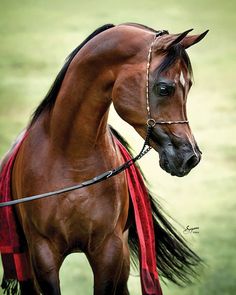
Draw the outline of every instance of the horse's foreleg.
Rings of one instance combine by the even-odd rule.
[[[48,241],[44,239],[38,239],[31,248],[31,257],[34,273],[40,289],[43,295],[61,295],[60,289],[59,278],[59,270],[62,262],[61,257],[54,246]]]
[[[119,279],[117,285],[115,295],[129,295],[128,286],[127,286],[130,270],[130,258],[128,244],[128,230],[124,233],[123,252],[124,255],[122,267]]]
[[[112,235],[103,242],[102,246],[97,249],[91,253],[89,250],[86,254],[92,268],[94,276],[94,295],[114,295],[116,291],[117,283],[118,283],[122,268],[124,256],[123,253],[123,243],[122,239],[115,235]]]

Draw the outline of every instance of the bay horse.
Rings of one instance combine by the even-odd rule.
[[[113,136],[125,142],[108,124],[108,116],[111,102],[121,118],[127,122],[145,139],[147,134],[146,122],[151,125],[150,146],[159,153],[161,167],[170,174],[181,177],[187,175],[200,161],[201,153],[192,133],[187,119],[186,108],[187,95],[191,86],[192,71],[190,61],[185,49],[200,41],[208,32],[198,35],[188,35],[190,30],[180,34],[170,34],[166,31],[160,32],[139,24],[128,23],[115,26],[109,24],[99,28],[71,53],[45,98],[37,108],[28,127],[28,134],[21,146],[14,163],[12,174],[12,191],[13,199],[55,190],[85,181],[123,163],[121,155]],[[20,204],[15,207],[18,219],[26,240],[34,279],[21,285],[21,294],[60,295],[59,270],[65,257],[74,252],[84,252],[94,273],[94,294],[116,294],[125,295],[129,294],[127,286],[130,267],[130,254],[138,256],[137,235],[134,223],[133,210],[129,195],[125,174],[123,172],[113,178],[86,188],[62,194],[58,197]],[[194,266],[200,262],[200,258],[190,249],[164,216],[158,204],[150,195],[156,243],[157,266],[162,276],[178,284],[191,281],[188,275],[194,273]],[[11,155],[10,151],[2,163]]]

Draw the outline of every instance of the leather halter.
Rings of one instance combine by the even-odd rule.
[[[53,196],[56,196],[72,191],[87,187],[105,180],[110,178],[118,174],[127,169],[152,149],[149,142],[150,136],[154,127],[158,124],[182,124],[190,122],[186,120],[182,121],[181,120],[177,121],[157,121],[151,118],[151,114],[149,100],[149,72],[151,63],[152,51],[153,45],[157,37],[164,34],[168,34],[168,31],[162,31],[157,31],[154,39],[149,49],[148,54],[147,66],[146,77],[146,102],[148,118],[147,121],[147,133],[145,141],[143,146],[141,150],[138,155],[129,160],[115,169],[109,170],[93,178],[73,186],[68,187],[64,188],[54,191],[40,194],[31,196],[23,197],[18,199],[0,203],[0,208],[3,207],[14,205],[25,202],[36,200]]]
[[[146,123],[149,129],[150,128],[154,128],[157,124],[161,125],[168,124],[166,125],[178,124],[182,124],[189,123],[189,121],[187,120],[183,120],[167,121],[161,120],[163,121],[157,121],[151,117],[150,101],[149,92],[149,83],[150,69],[152,58],[152,56],[153,46],[155,42],[157,37],[167,34],[168,34],[168,31],[163,30],[161,31],[157,31],[157,33],[155,35],[154,39],[151,44],[148,53],[146,71],[146,100],[147,116],[148,118]]]

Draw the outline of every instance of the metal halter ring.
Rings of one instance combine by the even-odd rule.
[[[156,121],[154,119],[150,118],[149,118],[146,123],[148,127],[152,127],[151,128],[155,127],[156,123]]]

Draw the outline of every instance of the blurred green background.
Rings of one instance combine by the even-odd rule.
[[[151,185],[153,191],[157,193],[163,205],[173,217],[179,221],[179,231],[188,225],[200,227],[200,233],[185,235],[191,246],[208,264],[196,283],[183,289],[169,284],[163,284],[164,295],[236,295],[236,222],[235,218],[236,202],[236,90],[235,86],[236,54],[235,15],[236,1],[187,0],[167,1],[149,0],[91,1],[71,0],[64,1],[22,0],[0,0],[0,156],[2,156],[16,136],[26,125],[32,112],[44,96],[62,65],[65,57],[95,29],[101,25],[110,22],[116,24],[129,21],[142,23],[157,29],[167,29],[174,34],[194,27],[197,34],[210,28],[208,36],[200,43],[188,50],[194,69],[195,83],[189,95],[188,112],[194,134],[203,152],[202,162],[186,178],[171,177],[159,168],[157,154],[153,152],[146,156],[140,163]],[[61,269],[61,278],[62,294],[92,295],[93,284],[91,271],[83,255],[69,256]],[[110,117],[111,124],[119,130],[138,151],[142,143],[137,133],[119,119],[113,110]],[[132,269],[129,283],[131,295],[140,295],[139,279],[136,272]]]

